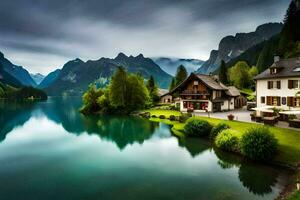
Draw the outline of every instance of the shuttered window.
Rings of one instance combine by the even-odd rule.
[[[277,81],[277,85],[276,83],[277,89],[281,89],[281,81]]]
[[[265,97],[261,97],[261,103],[264,104],[265,104]]]
[[[267,105],[274,106],[281,106],[281,97],[267,96]]]
[[[300,87],[300,80],[288,80],[288,88],[291,89],[297,88],[298,90]]]
[[[273,89],[273,81],[268,81],[268,89]]]

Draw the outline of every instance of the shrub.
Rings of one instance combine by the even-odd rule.
[[[217,147],[223,150],[233,152],[238,152],[239,150],[239,136],[238,138],[239,132],[230,129],[226,129],[219,133],[216,138],[215,143]]]
[[[219,123],[217,126],[213,127],[210,134],[210,138],[213,139],[222,131],[226,129],[229,129],[230,127],[230,126],[224,123]]]
[[[185,123],[190,117],[190,115],[188,114],[181,114],[183,115],[179,116],[179,122],[181,123]]]
[[[189,118],[191,119],[188,119],[185,126],[184,127],[185,133],[190,136],[205,136],[210,134],[212,127],[207,121],[193,118]]]
[[[165,115],[160,115],[159,118],[162,119],[166,119]]]
[[[157,118],[157,116],[155,115],[150,116],[153,118]]]
[[[169,118],[171,121],[175,121],[176,119],[177,118],[173,115],[170,115]]]
[[[269,130],[268,128],[264,127],[255,127],[246,131],[246,132],[242,137],[240,143],[242,154],[247,157],[254,160],[269,160],[273,158],[276,153],[278,145],[278,141],[277,140],[274,136]]]

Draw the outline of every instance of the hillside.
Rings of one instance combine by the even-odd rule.
[[[122,53],[121,52],[118,56],[113,59],[107,58],[101,58],[98,60],[90,60],[85,62],[77,58],[77,59],[67,62],[63,67],[61,71],[55,81],[47,87],[45,89],[49,95],[63,95],[61,94],[77,95],[83,93],[87,88],[90,83],[96,83],[100,86],[104,86],[108,84],[110,78],[118,66],[124,66],[128,72],[133,73],[140,73],[146,79],[152,75],[155,79],[159,87],[164,88],[168,87],[172,77],[164,71],[156,64],[150,58],[146,58],[141,54],[135,57],[129,55],[129,57]]]
[[[42,88],[41,89],[45,88],[49,86],[56,80],[59,75],[61,71],[62,70],[58,69],[50,73],[45,77],[44,78],[40,84],[39,83],[38,88]]]
[[[4,54],[0,52],[0,63],[2,67],[2,73],[4,73],[6,78],[8,75],[6,74],[8,74],[13,77],[14,77],[14,79],[18,80],[18,82],[25,86],[33,86],[33,87],[37,86],[37,85],[30,75],[28,71],[22,67],[20,66],[15,65],[10,61],[4,57]],[[10,79],[11,81],[11,77],[6,79]],[[14,80],[13,82],[15,82]]]
[[[257,27],[257,28],[254,32],[246,33],[238,33],[234,36],[226,36],[220,41],[218,50],[212,50],[209,59],[202,65],[203,66],[196,71],[202,73],[208,73],[216,71],[220,65],[222,59],[227,62],[239,56],[252,47],[264,41],[269,39],[273,36],[277,34],[282,30],[283,24],[279,23],[268,23]]]

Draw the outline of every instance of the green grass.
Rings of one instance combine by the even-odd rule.
[[[300,200],[300,191],[298,191],[294,192],[289,198],[286,199],[289,200]]]
[[[294,166],[300,163],[300,131],[288,129],[274,127],[270,127],[270,130],[275,136],[278,140],[279,144],[279,154],[275,157],[275,161],[286,164]],[[221,122],[228,124],[234,130],[238,131],[242,134],[248,129],[254,126],[264,126],[262,125],[244,122],[232,121],[225,120],[213,118],[203,117],[195,117],[197,118],[206,120],[214,126]],[[173,133],[181,137],[183,136],[184,128],[185,123],[180,123],[176,121],[171,121],[167,119],[151,118],[149,119],[153,121],[165,123],[173,126],[172,129]],[[166,110],[146,110],[152,114],[157,116],[161,115],[165,115],[167,118],[171,115],[179,116],[182,114],[178,111]]]
[[[179,111],[171,110],[154,110],[148,109],[150,110],[145,110],[145,112],[150,112],[151,117],[152,115],[156,115],[158,117],[161,115],[165,115],[168,119],[170,115],[179,116],[181,116],[181,113]]]

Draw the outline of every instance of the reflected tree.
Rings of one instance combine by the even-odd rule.
[[[243,185],[245,187],[252,193],[258,195],[264,195],[272,192],[272,187],[277,183],[278,171],[275,169],[265,166],[258,166],[254,164],[250,163],[244,164],[242,164],[239,170],[239,178]]]

